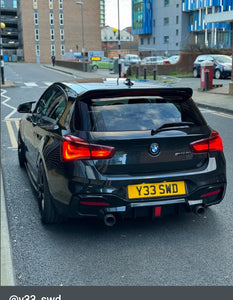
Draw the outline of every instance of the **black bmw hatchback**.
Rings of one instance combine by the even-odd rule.
[[[108,226],[114,225],[118,217],[127,218],[149,217],[154,218],[181,211],[191,211],[203,213],[206,207],[220,202],[224,197],[226,186],[226,168],[222,141],[217,131],[210,128],[192,99],[192,90],[188,88],[167,88],[135,83],[132,87],[131,82],[126,82],[70,83],[55,83],[46,90],[37,102],[29,102],[19,105],[18,112],[26,113],[20,122],[18,138],[18,154],[20,167],[25,166],[38,195],[43,223],[58,223],[69,217],[101,217]]]

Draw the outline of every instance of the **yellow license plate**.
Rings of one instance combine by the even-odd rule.
[[[184,181],[180,181],[178,182],[171,182],[153,183],[145,184],[129,185],[128,188],[128,198],[131,199],[145,198],[162,197],[168,196],[185,195],[186,193],[185,185]]]

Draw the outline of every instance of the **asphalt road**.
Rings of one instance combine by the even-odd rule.
[[[13,64],[6,67],[5,71],[8,78],[16,82],[17,87],[7,89],[2,98],[1,117],[1,155],[3,178],[11,241],[16,285],[23,286],[233,286],[233,211],[232,198],[233,190],[232,185],[228,184],[226,195],[222,203],[208,209],[205,215],[198,216],[191,213],[154,220],[131,220],[117,223],[115,227],[110,228],[105,226],[101,220],[70,220],[67,224],[45,226],[41,224],[36,198],[25,171],[19,168],[17,157],[17,144],[14,139],[17,129],[19,114],[14,112],[14,108],[19,104],[26,101],[37,100],[49,82],[70,79],[67,75],[44,69],[36,65],[26,64]],[[213,128],[220,132],[223,139],[227,165],[227,173],[229,184],[233,177],[233,168],[231,163],[233,143],[232,139],[233,115],[225,114],[209,110],[203,110],[203,114]]]

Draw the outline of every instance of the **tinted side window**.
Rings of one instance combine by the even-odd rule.
[[[52,102],[51,100],[51,104],[48,108],[48,117],[49,117],[56,120],[60,118],[66,107],[67,102],[66,99],[66,95],[60,91],[61,92],[56,93],[53,100]]]
[[[42,116],[46,116],[47,114],[47,110],[54,96],[58,91],[58,88],[55,86],[53,86],[48,88],[39,100],[35,108],[34,112]]]

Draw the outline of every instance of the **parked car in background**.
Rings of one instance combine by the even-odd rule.
[[[126,54],[123,60],[123,61],[125,65],[125,66],[129,66],[135,64],[140,64],[141,62],[141,60],[139,56],[135,54]]]
[[[163,64],[176,64],[174,63],[178,62],[179,58],[179,55],[175,55],[164,59],[163,62]]]
[[[106,225],[113,226],[118,218],[155,218],[183,211],[203,213],[206,207],[222,202],[226,187],[226,169],[221,136],[208,125],[192,98],[192,90],[188,88],[167,88],[160,85],[137,83],[133,84],[130,80],[115,80],[91,83],[57,82],[50,86],[37,101],[23,103],[18,106],[18,112],[25,114],[20,122],[18,136],[18,155],[20,167],[25,167],[38,195],[42,221],[49,224],[60,222],[67,217],[98,217],[103,219]]]
[[[205,61],[209,61],[213,62],[213,74],[216,79],[231,77],[232,67],[232,57],[225,55],[215,55],[209,54],[207,55],[199,55],[194,62],[193,67],[193,76],[196,77],[200,77],[201,63]]]
[[[161,56],[148,56],[150,57],[146,57],[142,59],[141,64],[145,65],[146,64],[163,64],[163,61],[165,57]]]
[[[102,57],[101,60],[93,60],[90,64],[90,65],[92,69],[92,70],[96,71],[98,69],[106,69],[113,70],[113,66],[114,66],[113,60],[106,57]]]

